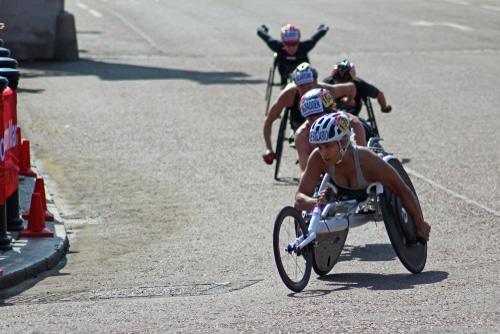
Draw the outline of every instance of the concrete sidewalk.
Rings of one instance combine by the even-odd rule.
[[[13,239],[12,246],[12,250],[0,253],[0,290],[17,284],[42,272],[52,268],[60,261],[67,251],[69,244],[65,228],[55,205],[49,193],[46,190],[47,210],[54,215],[54,221],[46,221],[46,226],[50,231],[54,232],[54,237],[48,238],[18,238],[19,232],[9,232]],[[34,189],[36,178],[20,176],[19,183],[20,211],[20,215],[25,212],[30,208],[32,194]],[[25,218],[25,229],[28,222]]]

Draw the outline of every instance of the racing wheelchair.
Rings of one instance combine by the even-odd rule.
[[[287,128],[288,124],[288,120],[291,116],[291,109],[286,107],[283,111],[279,127],[275,151],[275,167],[274,178],[276,181],[280,181],[279,174],[280,165],[283,152],[284,141],[288,140],[291,147],[293,147],[293,140],[286,137]],[[372,138],[380,137],[378,128],[372,106],[370,98],[367,97],[362,99],[367,114],[367,118],[358,117],[365,129],[367,143],[371,137]],[[293,135],[295,130],[293,124],[301,121],[298,119],[304,120],[301,115],[294,115],[294,120],[290,122],[291,131]],[[349,110],[344,110],[344,108],[340,108],[338,109],[349,113]]]
[[[298,123],[304,122],[304,120],[301,115],[292,114],[293,111],[289,108],[285,108],[282,112],[275,149],[275,166],[274,179],[278,181],[280,180],[279,173],[281,161],[284,145],[284,141],[288,141],[293,148],[293,140],[291,137],[296,129]],[[290,75],[293,71],[294,67],[285,68],[285,72],[289,74],[286,79],[278,83],[275,82],[275,73],[278,66],[278,60],[276,52],[273,59],[273,64],[270,69],[269,72],[265,97],[266,103],[265,115],[268,115],[270,103],[272,96],[272,90],[275,85],[282,89],[289,83],[294,82]],[[286,135],[289,120],[290,124],[291,135],[287,138]]]
[[[273,235],[273,247],[275,262],[280,276],[285,285],[294,292],[300,292],[308,285],[312,270],[319,276],[325,276],[330,272],[337,262],[343,249],[349,230],[370,222],[383,220],[391,243],[399,259],[406,269],[415,274],[423,271],[427,257],[427,246],[426,242],[417,237],[417,232],[412,219],[403,206],[400,198],[377,181],[367,187],[366,191],[351,191],[347,193],[339,193],[328,174],[324,174],[319,191],[331,189],[337,196],[322,208],[317,207],[311,212],[302,212],[292,207],[288,206],[282,209],[275,220]],[[379,138],[372,138],[368,145],[376,152],[384,154],[384,161],[394,167],[403,180],[416,195],[412,182],[398,159],[392,155],[385,153],[378,143]]]

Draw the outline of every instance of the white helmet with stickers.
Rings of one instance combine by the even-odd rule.
[[[334,109],[335,103],[333,98],[329,90],[324,88],[315,88],[305,93],[302,97],[300,101],[300,108],[302,116],[305,118],[319,114],[324,113],[331,113]]]
[[[309,140],[311,144],[320,144],[327,143],[335,141],[341,141],[345,136],[350,137],[351,134],[350,123],[348,116],[342,113],[331,113],[318,118],[312,125],[310,131],[310,135]]]

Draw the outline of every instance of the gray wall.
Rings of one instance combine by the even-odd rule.
[[[0,37],[4,42],[4,47],[11,51],[11,57],[20,60],[52,59],[57,60],[65,60],[69,61],[78,59],[78,54],[74,16],[64,11],[64,0],[0,0],[0,22],[5,23],[5,29],[0,33]]]

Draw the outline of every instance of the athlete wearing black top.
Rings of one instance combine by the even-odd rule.
[[[378,88],[368,83],[362,79],[358,77],[351,81],[355,84],[356,89],[356,93],[355,100],[356,104],[355,108],[348,111],[352,114],[357,116],[360,112],[362,107],[362,98],[368,97],[373,98],[377,98],[379,92]],[[336,83],[331,75],[323,80],[323,82],[331,84]]]
[[[316,44],[327,32],[329,28],[323,25],[319,27],[316,33],[312,35],[310,39],[300,41],[300,30],[294,25],[288,24],[281,29],[281,35],[282,41],[272,38],[268,33],[268,28],[264,25],[263,25],[257,29],[257,34],[268,46],[271,50],[277,54],[278,70],[281,77],[281,84],[282,88],[287,84],[287,80],[295,68],[300,64],[304,62],[309,63],[308,53],[314,48]]]
[[[393,108],[387,104],[383,92],[373,85],[356,76],[356,73],[354,65],[346,59],[344,59],[336,64],[333,69],[331,75],[324,79],[323,82],[331,84],[340,83],[353,82],[356,87],[356,93],[355,100],[356,106],[346,111],[357,116],[359,114],[362,107],[362,99],[368,97],[377,99],[382,112],[390,112]],[[342,101],[336,101],[338,105],[342,105]]]

